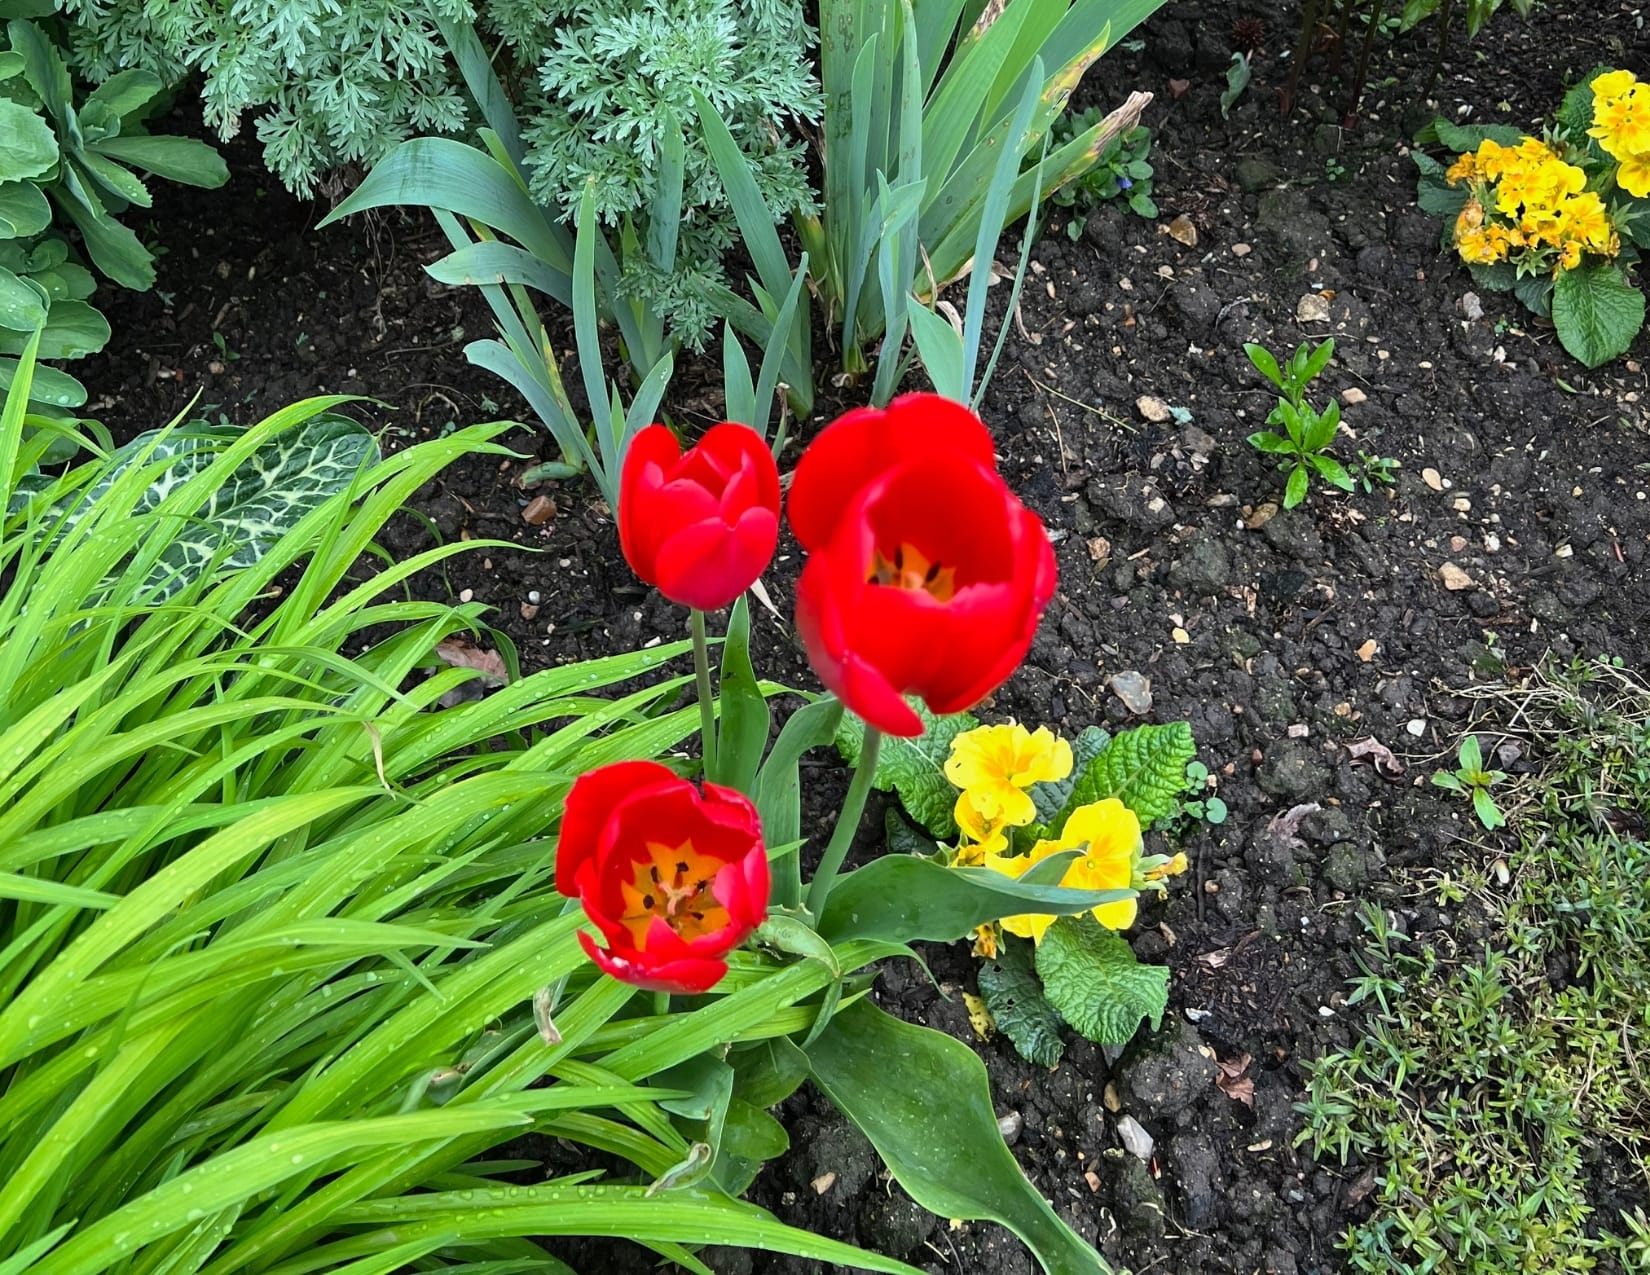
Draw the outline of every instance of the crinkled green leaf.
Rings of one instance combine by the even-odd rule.
[[[1131,1038],[1143,1019],[1150,1018],[1155,1031],[1167,1006],[1168,970],[1161,966],[1138,964],[1128,942],[1087,915],[1059,919],[1051,926],[1036,949],[1035,966],[1049,1004],[1079,1033],[1100,1044],[1123,1045]]]
[[[1033,946],[1029,941],[1004,934],[999,937],[997,956],[984,962],[979,971],[979,985],[982,998],[998,1029],[1012,1042],[1019,1053],[1030,1062],[1047,1067],[1055,1066],[1063,1055],[1064,1043],[1060,1034],[1062,1020],[1045,995],[1034,965]]]
[[[1135,814],[1144,828],[1172,813],[1185,786],[1185,768],[1195,757],[1196,751],[1189,725],[1183,721],[1164,725],[1145,725],[1123,732],[1111,739],[1086,767],[1082,777],[1050,826],[1057,830],[1076,808],[1111,797],[1117,798]]]
[[[915,821],[937,837],[948,838],[957,830],[953,814],[957,791],[942,772],[954,737],[980,724],[971,714],[963,713],[943,717],[933,714],[920,701],[912,700],[912,706],[924,722],[924,734],[910,739],[891,736],[884,737],[873,782],[878,791],[896,791],[903,806]],[[838,748],[850,765],[857,764],[863,742],[864,723],[853,714],[845,714],[837,735]]]
[[[1627,284],[1619,267],[1595,263],[1560,272],[1554,284],[1551,314],[1564,349],[1589,368],[1595,368],[1624,354],[1643,325],[1647,306],[1643,294]]]
[[[1039,783],[1028,789],[1034,804],[1037,823],[1046,823],[1065,806],[1077,784],[1095,760],[1111,741],[1110,733],[1098,726],[1091,725],[1084,728],[1072,743],[1073,765],[1067,777],[1061,780]]]

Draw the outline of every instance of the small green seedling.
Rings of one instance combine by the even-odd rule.
[[[1479,739],[1474,735],[1469,735],[1461,743],[1458,754],[1459,768],[1453,772],[1438,771],[1431,777],[1434,785],[1454,792],[1470,794],[1474,811],[1485,830],[1493,830],[1505,826],[1506,819],[1491,797],[1489,789],[1495,784],[1506,780],[1507,776],[1502,770],[1485,770]]]
[[[1316,411],[1306,400],[1306,390],[1333,357],[1334,341],[1330,338],[1311,350],[1303,342],[1283,366],[1261,345],[1246,342],[1244,349],[1251,363],[1280,391],[1280,397],[1265,422],[1286,432],[1260,431],[1250,435],[1248,441],[1261,452],[1282,457],[1280,469],[1289,471],[1282,507],[1289,510],[1302,503],[1307,493],[1310,473],[1315,472],[1332,485],[1350,492],[1355,483],[1347,469],[1328,452],[1340,424],[1340,405],[1332,400],[1322,412]]]
[[[1194,819],[1202,820],[1212,825],[1223,824],[1228,816],[1228,807],[1224,800],[1210,791],[1214,787],[1207,766],[1194,760],[1186,766],[1186,793],[1191,794],[1209,794],[1205,796],[1194,796],[1178,801],[1179,810]]]
[[[1372,493],[1380,485],[1391,485],[1395,483],[1395,471],[1401,467],[1401,462],[1393,458],[1373,455],[1360,450],[1356,467],[1352,470],[1355,480],[1365,493]]]
[[[1049,206],[1072,210],[1065,227],[1068,237],[1077,240],[1091,211],[1112,199],[1126,204],[1133,213],[1148,220],[1157,218],[1159,209],[1152,198],[1153,169],[1149,161],[1152,137],[1149,128],[1139,125],[1110,140],[1084,175],[1057,188],[1049,197]],[[1079,114],[1059,119],[1054,125],[1053,144],[1063,144],[1101,121],[1101,112],[1095,107]]]

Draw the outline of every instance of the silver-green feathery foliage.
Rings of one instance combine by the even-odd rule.
[[[518,101],[535,197],[570,217],[588,180],[596,184],[598,218],[611,227],[640,218],[654,189],[660,132],[666,107],[682,122],[694,119],[693,91],[702,92],[718,110],[752,164],[761,191],[776,218],[813,207],[802,146],[787,137],[792,121],[817,119],[823,103],[807,57],[813,39],[797,0],[593,0],[174,0],[56,0],[76,24],[70,40],[78,72],[100,81],[127,67],[148,68],[170,81],[201,72],[206,121],[226,140],[253,121],[269,167],[291,190],[309,195],[328,172],[348,163],[371,165],[408,136],[462,133],[471,120],[461,82],[447,55],[437,21],[473,22],[503,46],[494,64]],[[713,320],[705,285],[724,280],[720,259],[738,235],[722,186],[695,129],[686,128],[685,209],[676,269],[668,278],[638,263],[627,275],[624,287],[659,310],[682,338],[697,346]]]

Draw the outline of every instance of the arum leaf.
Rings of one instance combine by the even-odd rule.
[[[905,943],[918,940],[953,942],[980,925],[1004,916],[1031,913],[1066,915],[1086,911],[1105,903],[1133,897],[1132,890],[1077,891],[1027,878],[1015,879],[984,868],[949,868],[927,859],[910,856],[885,856],[837,880],[819,923],[819,932],[835,944],[851,938]]]
[[[1159,726],[1146,725],[1125,731],[1109,741],[1094,757],[1050,826],[1058,830],[1076,808],[1108,798],[1117,798],[1135,814],[1144,828],[1172,813],[1185,786],[1185,768],[1197,755],[1189,725],[1183,721]]]
[[[1035,964],[1049,1003],[1072,1027],[1091,1040],[1102,1044],[1123,1045],[1131,1038],[1143,1019],[1149,1017],[1155,1031],[1167,1006],[1168,971],[1165,967],[1139,964],[1126,940],[1087,916],[1063,918],[1051,926],[1036,949]]]
[[[949,838],[957,829],[952,813],[958,792],[944,776],[943,765],[949,756],[951,741],[958,735],[980,724],[972,715],[964,713],[941,717],[932,713],[922,702],[913,699],[910,704],[923,721],[924,733],[914,738],[884,737],[873,782],[878,791],[895,791],[911,818],[938,838]],[[838,748],[849,765],[857,764],[863,742],[864,724],[855,716],[847,713],[837,734]]]
[[[814,1080],[832,1101],[871,1141],[898,1182],[915,1201],[941,1217],[997,1221],[1026,1242],[1048,1275],[1098,1275],[1106,1269],[1098,1254],[1070,1229],[1026,1178],[999,1133],[985,1066],[969,1047],[947,1035],[896,1020],[864,1000],[840,1012],[808,1050]],[[920,1083],[904,1083],[901,1078],[920,1078]]]

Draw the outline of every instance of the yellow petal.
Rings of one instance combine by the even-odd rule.
[[[1592,80],[1590,86],[1594,95],[1595,109],[1598,103],[1619,97],[1636,84],[1634,73],[1626,70],[1616,70],[1599,76]]]

